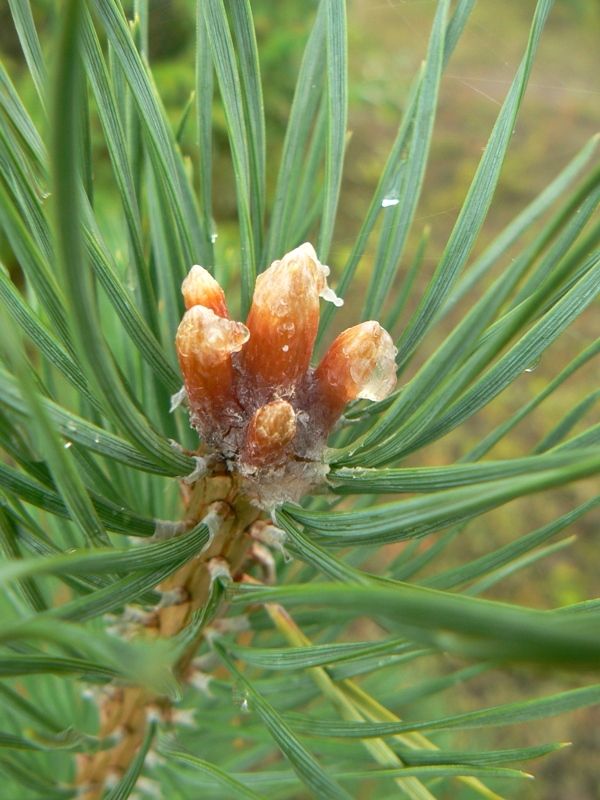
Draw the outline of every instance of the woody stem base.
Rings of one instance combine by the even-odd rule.
[[[201,520],[210,509],[218,508],[221,523],[207,549],[199,555],[193,558],[157,587],[161,592],[169,594],[177,600],[171,604],[154,608],[140,625],[140,634],[152,637],[172,638],[184,629],[195,612],[204,607],[207,602],[212,581],[210,563],[219,558],[234,580],[241,575],[253,544],[247,530],[259,517],[260,511],[249,503],[239,492],[236,479],[227,473],[203,478],[192,487],[187,498],[187,517],[193,520]],[[78,796],[84,800],[100,800],[107,786],[119,780],[135,756],[145,736],[151,715],[158,715],[168,722],[172,709],[169,701],[140,686],[128,685],[112,685],[101,695],[98,705],[100,738],[114,737],[117,741],[114,746],[91,754],[80,754],[77,759],[76,786],[80,787]],[[187,647],[175,668],[177,677],[184,683],[192,674],[192,661],[201,641],[200,636]]]

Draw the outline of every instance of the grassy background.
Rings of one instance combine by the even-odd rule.
[[[477,252],[556,175],[588,138],[600,129],[600,5],[590,0],[558,0],[546,28],[495,199],[478,245]],[[453,224],[503,98],[518,65],[534,6],[529,0],[479,1],[442,81],[441,98],[430,161],[417,219],[431,226],[431,240],[424,264],[423,286],[433,270]],[[435,3],[388,0],[359,0],[350,4],[351,137],[338,243],[346,227],[356,230],[390,142],[409,82],[425,52],[427,34]],[[537,781],[518,790],[519,798],[594,800],[598,795],[597,755],[600,748],[600,713],[595,709],[505,732],[490,729],[478,732],[478,741],[497,747],[525,744],[554,738],[574,741],[574,746],[531,768]],[[492,597],[544,608],[599,595],[600,587],[597,568],[598,515],[589,515],[570,530],[578,536],[573,546],[500,583],[488,593]],[[533,372],[527,373],[459,431],[419,453],[419,463],[440,464],[458,456],[540,390],[598,329],[597,303],[549,350]],[[476,521],[451,547],[445,557],[451,566],[515,539],[518,535],[542,525],[598,489],[589,483],[512,503]],[[575,375],[489,455],[501,458],[524,454],[572,405],[598,384],[594,366]],[[527,670],[479,677],[463,686],[452,702],[467,710],[508,701],[511,696],[557,691],[559,682]],[[451,746],[469,746],[469,735],[457,735]],[[506,794],[512,798],[517,787],[506,785]],[[454,785],[445,796],[456,797]]]
[[[553,177],[600,126],[600,5],[594,0],[558,0],[545,33],[494,205],[477,248],[477,253]],[[534,4],[531,0],[480,0],[444,78],[431,160],[415,228],[431,226],[431,237],[420,282],[424,286],[441,253],[523,49]],[[424,54],[436,0],[349,0],[350,82],[351,87],[347,167],[334,245],[330,259],[334,275],[343,262],[365,212],[396,129],[409,84]],[[263,75],[270,159],[268,178],[273,183],[297,69],[314,4],[304,0],[253,0]],[[515,731],[477,733],[495,747],[532,744],[541,740],[572,739],[577,745],[539,765],[533,764],[537,784],[519,790],[519,798],[597,798],[597,771],[593,762],[600,745],[600,719],[596,710],[585,710],[564,718],[526,727],[515,742]],[[491,589],[490,596],[539,607],[575,602],[597,595],[600,587],[595,566],[594,521],[590,515],[577,525],[578,539],[572,547]],[[536,394],[594,333],[595,307],[582,316],[536,366],[456,434],[422,451],[412,463],[439,464],[452,462],[506,416]],[[193,2],[189,0],[152,0],[151,55],[159,88],[175,125],[189,99],[194,69]],[[589,496],[595,488],[588,483],[512,504],[475,522],[447,552],[447,567],[481,554],[547,522]],[[491,454],[499,458],[525,454],[554,423],[592,387],[594,364],[579,372]],[[500,703],[520,695],[550,693],[560,685],[530,671],[495,672],[493,682],[486,675],[460,688],[461,698],[453,697],[453,712]],[[235,264],[237,222],[223,115],[217,103],[215,110],[215,211],[219,236],[218,258]],[[113,193],[107,155],[98,143],[97,206],[107,232],[122,223],[114,214]],[[0,9],[0,46],[13,74],[20,69],[18,45]],[[356,284],[340,320],[340,325],[356,318],[363,297]],[[41,28],[46,24],[49,0],[33,3]],[[194,164],[194,132],[191,119],[183,143]],[[452,747],[469,746],[468,737],[454,734]],[[443,700],[436,698],[433,713],[444,714]],[[443,329],[425,343],[431,349],[443,334]],[[363,278],[369,271],[368,253],[362,264]],[[391,554],[385,550],[378,558],[383,564]],[[24,95],[34,97],[25,84]],[[516,787],[507,785],[508,797]],[[431,546],[434,536],[422,543]]]

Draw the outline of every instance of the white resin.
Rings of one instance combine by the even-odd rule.
[[[186,391],[185,386],[182,386],[179,391],[173,394],[170,399],[170,405],[169,412],[172,413],[187,400],[187,395]]]
[[[183,482],[189,485],[194,483],[205,475],[207,475],[209,463],[207,459],[199,456],[194,456],[192,457],[195,462],[195,468],[191,473],[183,478]]]

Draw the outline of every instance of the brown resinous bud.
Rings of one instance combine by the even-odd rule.
[[[191,411],[193,424],[200,429],[204,436],[211,438],[210,426],[214,425],[219,429],[228,424],[228,418],[236,408],[232,354],[240,351],[250,334],[245,325],[217,316],[213,310],[201,305],[193,305],[185,314],[179,326],[176,337],[176,348]]]
[[[297,428],[296,413],[291,404],[284,400],[276,400],[258,408],[254,414],[248,425],[242,456],[242,462],[258,467],[279,464],[285,457],[290,455],[288,447],[295,437]]]
[[[257,278],[252,304],[247,321],[250,339],[242,354],[242,363],[247,374],[253,377],[257,391],[277,391],[281,394],[291,394],[308,370],[319,325],[319,298],[324,295],[336,297],[327,286],[328,267],[320,263],[312,245],[305,243],[274,263]]]
[[[286,499],[298,500],[311,484],[323,478],[322,451],[328,434],[348,402],[358,398],[381,400],[393,390],[395,383],[395,348],[389,334],[375,321],[364,322],[343,332],[333,342],[315,371],[309,366],[319,323],[319,298],[342,304],[327,284],[329,268],[321,264],[311,244],[305,243],[276,261],[258,277],[246,325],[230,320],[223,292],[216,280],[202,267],[194,266],[181,286],[187,310],[177,332],[176,347],[189,401],[191,423],[208,443],[225,457],[230,469],[238,471],[249,483],[249,492],[268,508]]]
[[[229,315],[223,290],[214,277],[205,269],[198,265],[194,265],[182,283],[181,289],[185,306],[188,310],[194,306],[199,305],[211,309],[217,316],[229,319]]]
[[[356,399],[381,400],[388,396],[396,385],[396,370],[395,359],[397,350],[390,336],[377,321],[366,321],[344,331],[332,343],[314,373],[317,387],[317,394],[323,407],[323,412],[329,425],[333,424],[341,414],[346,404]]]

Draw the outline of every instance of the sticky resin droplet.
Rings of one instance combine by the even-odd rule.
[[[343,331],[332,343],[315,372],[315,377],[319,393],[329,425],[333,423],[341,413],[346,404],[355,399],[381,400],[388,396],[396,385],[396,370],[395,359],[397,351],[389,334],[376,321],[368,321]]]
[[[199,305],[211,309],[218,317],[229,318],[224,293],[220,285],[206,269],[198,265],[194,265],[184,280],[181,288],[186,309]]]
[[[281,462],[287,455],[287,447],[292,441],[296,434],[296,415],[292,406],[284,400],[276,400],[257,409],[248,426],[245,443],[242,455],[242,462],[255,466],[273,465]]]
[[[211,309],[197,305],[189,309],[184,316],[177,331],[176,346],[192,416],[192,422],[199,425],[224,422],[235,403],[233,388],[234,375],[231,355],[241,349],[249,337],[249,332],[245,325],[217,316]]]
[[[333,289],[327,286],[320,293],[320,297],[326,301],[331,302],[334,306],[339,307],[343,306],[344,300],[338,296]]]
[[[242,684],[238,683],[232,688],[232,698],[234,703],[240,710],[244,714],[250,714],[250,706],[248,696],[246,691]]]
[[[327,277],[329,268],[321,264],[312,245],[305,243],[274,263],[258,277],[247,323],[251,336],[242,354],[243,365],[250,379],[254,380],[255,385],[282,391],[291,390],[304,375],[308,369],[319,322],[319,298],[327,288]]]
[[[525,374],[526,373],[531,373],[535,371],[539,365],[541,361],[541,357],[538,357],[524,369]]]

